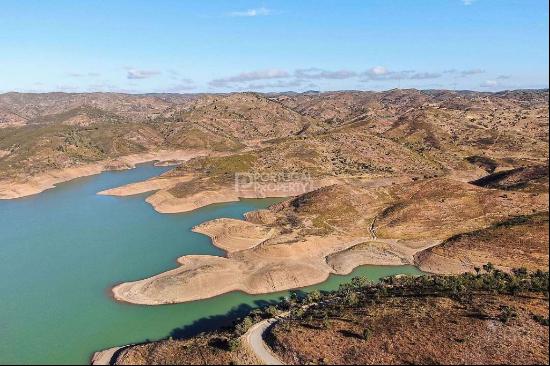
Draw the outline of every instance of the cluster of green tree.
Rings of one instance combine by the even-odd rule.
[[[238,347],[238,339],[256,322],[279,315],[283,312],[288,312],[288,319],[304,321],[310,324],[317,324],[321,328],[329,328],[331,317],[338,317],[343,308],[367,306],[384,297],[423,297],[432,296],[449,297],[468,302],[476,294],[488,293],[512,295],[517,296],[537,294],[548,297],[549,287],[549,272],[540,270],[532,272],[524,268],[518,268],[509,273],[495,268],[492,264],[488,263],[481,268],[476,268],[475,273],[465,273],[461,275],[433,275],[411,276],[401,275],[384,278],[376,284],[363,277],[355,277],[348,283],[340,285],[337,291],[323,292],[317,290],[307,293],[295,292],[277,304],[254,310],[247,316],[237,321],[234,328],[233,336],[229,342],[231,349]],[[501,314],[501,321],[506,322],[514,317],[514,308],[503,308]],[[361,337],[367,340],[371,335],[371,330],[366,327]],[[548,318],[534,319],[541,324],[548,324]]]

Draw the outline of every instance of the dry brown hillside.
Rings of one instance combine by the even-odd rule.
[[[541,212],[548,212],[548,193],[536,193],[490,189],[446,178],[432,178],[404,183],[373,185],[372,181],[358,179],[326,186],[290,199],[264,210],[247,215],[247,221],[222,219],[203,223],[196,230],[211,237],[215,245],[227,251],[226,257],[208,256],[185,256],[178,259],[179,268],[145,279],[121,284],[113,289],[115,299],[140,304],[161,304],[191,301],[238,290],[254,294],[298,288],[322,282],[332,273],[348,275],[356,266],[415,264],[430,272],[457,273],[472,271],[483,263],[492,262],[504,268],[518,267],[541,268],[548,262],[548,238],[545,232],[544,222],[520,227],[512,233],[491,228]],[[201,186],[190,192],[186,181],[177,184],[183,198],[167,197],[166,194],[177,194],[173,188],[167,192],[160,190],[147,200],[162,210],[180,202],[179,210],[189,210],[193,202],[202,202],[209,197],[217,197],[208,185]],[[447,239],[474,231],[491,233],[489,240],[473,240],[456,243]],[[499,239],[506,236],[510,238],[500,244]],[[465,248],[466,254],[460,254],[460,248]],[[224,273],[223,281],[219,277],[219,273]],[[491,248],[498,244],[502,248]]]
[[[26,93],[8,93],[0,95],[0,127],[4,124],[28,124],[44,122],[56,123],[55,115],[62,114],[80,108],[94,108],[117,115],[130,121],[138,122],[152,118],[168,109],[175,103],[184,104],[197,97],[190,95],[140,95],[109,93],[46,93],[42,94]],[[42,119],[46,116],[51,116],[50,118]]]
[[[236,94],[206,96],[199,98],[168,115],[163,116],[166,118],[198,125],[215,133],[235,138],[242,142],[251,142],[291,136],[305,132],[312,125],[312,120],[286,107],[259,94],[253,93],[234,93]]]
[[[421,252],[416,256],[415,261],[423,270],[435,273],[460,273],[474,270],[481,267],[484,263],[490,262],[499,267],[508,270],[518,267],[524,267],[532,270],[539,269],[548,269],[549,263],[549,237],[548,212],[540,212],[535,214],[515,216],[509,219],[498,222],[486,228],[460,234],[451,237],[439,245]]]
[[[373,305],[321,311],[309,311],[300,318],[277,325],[272,331],[271,342],[278,355],[288,364],[498,364],[510,362],[544,364],[548,359],[548,327],[533,321],[533,313],[545,317],[549,314],[546,299],[517,298],[506,296],[477,295],[468,303],[449,298],[427,297],[391,298],[374,301]],[[512,312],[512,320],[503,320],[507,311]],[[328,314],[326,320],[322,319],[323,314]]]
[[[251,93],[208,95],[85,93],[58,93],[36,94],[7,93],[0,96],[0,176],[6,178],[21,175],[31,175],[51,169],[69,167],[132,153],[162,149],[204,149],[210,151],[237,151],[241,149],[270,148],[273,152],[261,151],[267,167],[289,148],[280,160],[287,160],[291,152],[296,152],[292,165],[299,169],[312,162],[324,172],[340,171],[358,174],[377,172],[400,174],[434,175],[446,171],[472,179],[480,176],[476,161],[487,159],[493,161],[496,169],[541,163],[548,159],[548,90],[541,90],[492,93],[404,90],[393,90],[385,92],[343,92],[288,94],[273,96]]]
[[[258,364],[254,356],[259,349],[258,343],[265,342],[277,359],[286,364],[501,364],[506,363],[529,364],[548,364],[548,272],[517,269],[508,275],[486,264],[478,273],[455,276],[436,275],[416,277],[399,276],[384,279],[381,284],[371,284],[364,278],[356,278],[332,292],[297,293],[278,303],[266,304],[262,309],[248,310],[244,318],[237,308],[227,314],[227,321],[237,318],[232,326],[188,338],[181,336],[193,331],[185,328],[175,330],[169,339],[124,347],[115,353],[111,360],[112,364]],[[264,339],[253,343],[248,335],[254,324],[279,314],[279,318],[260,337]]]

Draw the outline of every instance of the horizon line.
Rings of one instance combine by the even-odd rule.
[[[284,94],[289,93],[298,94],[315,93],[322,94],[327,93],[350,92],[362,92],[381,93],[398,90],[431,91],[467,92],[484,93],[495,94],[496,93],[516,91],[540,91],[549,90],[549,86],[542,87],[507,89],[491,90],[457,89],[435,88],[428,88],[424,89],[414,88],[393,88],[380,90],[358,89],[339,89],[322,91],[313,89],[304,91],[296,91],[292,90],[280,91],[262,91],[248,90],[238,91],[216,92],[140,92],[118,91],[12,91],[1,92],[0,95],[13,94],[34,94],[38,95],[43,94],[108,94],[131,95],[217,95],[240,94]]]

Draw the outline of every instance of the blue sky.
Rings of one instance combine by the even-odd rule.
[[[338,90],[342,89],[381,90],[399,87],[489,90],[548,87],[549,2],[541,0],[356,0],[229,1],[215,0],[116,0],[112,1],[72,0],[0,0],[0,91],[36,91],[203,92],[309,90]]]

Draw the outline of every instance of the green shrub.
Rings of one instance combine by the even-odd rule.
[[[280,314],[280,311],[275,306],[271,305],[265,309],[265,313],[271,317],[274,317]]]
[[[249,316],[246,316],[235,328],[235,329],[238,335],[242,335],[246,333],[248,330],[254,323],[253,319]]]
[[[228,350],[234,352],[232,351],[236,351],[240,347],[241,343],[239,338],[230,338],[227,343],[228,345]]]
[[[310,304],[313,303],[319,302],[322,296],[320,291],[319,290],[315,290],[311,292],[306,296],[306,302]]]
[[[358,294],[354,292],[347,293],[344,299],[346,305],[351,306],[356,306],[359,302],[359,298]]]

